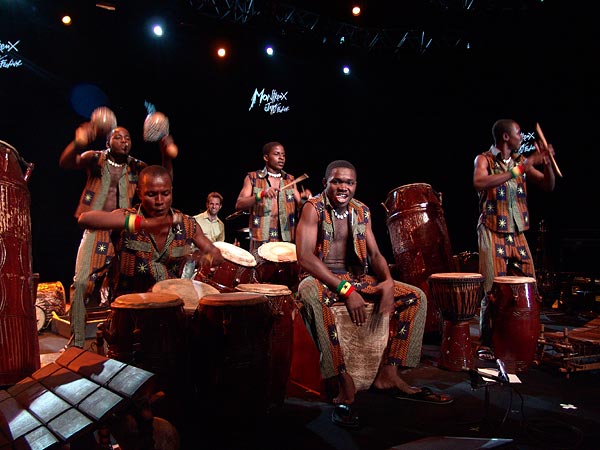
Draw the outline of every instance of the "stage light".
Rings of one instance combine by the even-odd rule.
[[[268,46],[265,48],[265,52],[266,52],[268,56],[273,56],[274,52],[274,50],[272,46]]]
[[[360,6],[357,5],[353,7],[351,11],[352,11],[352,15],[356,17],[360,15],[361,14],[361,10]]]
[[[72,24],[72,20],[70,16],[68,15],[64,15],[61,20],[64,25],[69,26]]]
[[[162,36],[164,32],[162,26],[158,24],[155,24],[152,29],[155,36],[160,37]]]
[[[226,55],[226,49],[223,47],[222,47],[217,50],[217,54],[220,58],[224,58]]]
[[[351,71],[349,66],[348,65],[344,65],[342,69],[342,70],[344,74],[345,75],[349,75]]]

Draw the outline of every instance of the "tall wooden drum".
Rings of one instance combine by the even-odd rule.
[[[453,257],[440,195],[430,185],[421,182],[402,186],[390,191],[383,205],[387,212],[387,225],[390,237],[397,270],[400,281],[415,285],[424,291],[429,299],[431,296],[427,279],[432,273],[450,272],[454,266]],[[442,323],[438,308],[430,307],[427,311],[425,327],[425,333],[440,333]]]
[[[491,290],[489,294],[490,306],[490,315],[492,322],[492,346],[496,357],[504,361],[507,370],[513,373],[527,371],[533,362],[537,348],[540,331],[540,310],[541,298],[538,293],[535,278],[519,276],[499,276],[494,278]]]
[[[36,310],[35,306],[37,281],[32,272],[32,243],[30,209],[30,194],[26,184],[34,165],[24,162],[15,148],[0,140],[0,386],[11,385],[28,376],[40,368],[40,360]],[[21,164],[28,168],[23,176]]]
[[[429,284],[434,302],[439,309],[443,319],[443,329],[440,359],[438,366],[453,371],[460,371],[466,368],[474,368],[469,322],[475,315],[480,302],[483,296],[483,288],[484,276],[478,273],[449,272],[432,274],[429,278]]]

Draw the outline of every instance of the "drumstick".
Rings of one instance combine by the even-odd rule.
[[[303,174],[295,179],[295,180],[282,187],[280,190],[284,190],[295,185],[295,184],[308,178],[308,176],[307,174]]]
[[[542,144],[544,148],[548,150],[548,145],[540,126],[539,123],[536,123],[536,131]],[[552,164],[555,172],[561,177],[563,177],[563,176],[557,164],[553,155],[550,151],[548,151],[550,158]]]

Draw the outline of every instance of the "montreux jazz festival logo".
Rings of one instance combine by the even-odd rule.
[[[265,93],[264,87],[261,91],[255,89],[251,99],[251,105],[250,103],[249,111],[255,107],[260,108],[271,115],[284,113],[289,111],[290,107],[283,103],[287,101],[287,91],[283,93],[279,92],[274,89],[269,93]]]
[[[22,66],[22,60],[14,57],[14,53],[18,53],[18,49],[17,47],[20,42],[18,39],[15,43],[9,41],[3,42],[5,41],[0,40],[0,69],[8,69]]]

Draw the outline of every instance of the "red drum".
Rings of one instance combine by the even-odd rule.
[[[35,303],[36,291],[35,287],[37,280],[32,271],[32,244],[30,206],[30,194],[26,183],[35,165],[24,162],[15,148],[0,140],[0,386],[11,385],[28,376],[40,368],[40,356]],[[28,167],[24,176],[22,167]]]
[[[536,353],[540,331],[540,310],[541,298],[538,293],[535,278],[518,276],[500,276],[494,278],[491,290],[488,295],[490,302],[490,315],[492,323],[492,346],[496,357],[504,361],[507,371],[514,373],[527,371],[532,363]]]
[[[181,378],[184,360],[184,332],[186,320],[183,308],[183,300],[175,294],[150,292],[126,294],[117,297],[112,303],[109,315],[103,326],[103,336],[108,345],[107,357],[119,360],[151,372],[157,375],[161,387],[168,389],[178,387],[177,383]]]
[[[429,299],[431,294],[429,289],[428,278],[432,273],[450,272],[454,266],[452,251],[441,201],[441,194],[435,192],[430,185],[423,183],[414,183],[397,188],[389,192],[386,201],[382,204],[387,211],[387,225],[392,245],[397,270],[401,281],[414,285],[422,289]],[[428,308],[425,326],[425,333],[441,333],[441,318],[437,308]]]
[[[52,317],[52,312],[55,312],[57,316],[62,316],[66,314],[66,295],[64,287],[60,281],[54,282],[42,282],[38,283],[36,301],[35,303],[37,312],[41,311],[41,314],[38,318],[37,326],[39,331],[46,328],[49,324]]]
[[[233,292],[238,284],[256,282],[255,273],[256,259],[250,252],[227,242],[218,241],[213,244],[219,248],[225,260],[222,264],[215,268],[208,269],[201,268],[195,278],[198,281],[204,282],[214,287],[220,292]]]
[[[259,258],[256,269],[256,278],[259,283],[269,283],[287,286],[292,292],[296,292],[299,282],[300,267],[297,261],[295,244],[287,242],[269,242],[261,245],[257,250]]]
[[[440,360],[438,366],[449,370],[456,371],[474,367],[469,321],[474,317],[484,293],[483,286],[485,277],[478,273],[467,273],[449,272],[429,275],[429,282],[432,299],[439,309],[443,319],[443,330]]]
[[[270,347],[269,358],[269,404],[275,406],[283,406],[290,372],[293,343],[293,325],[295,305],[291,290],[287,286],[283,285],[260,283],[262,284],[253,283],[249,284],[240,284],[235,288],[242,292],[249,292],[266,295],[273,319],[273,324],[269,343]]]
[[[273,316],[267,298],[263,294],[240,292],[227,292],[204,296],[200,301],[194,318],[195,338],[194,352],[196,366],[193,371],[196,375],[197,392],[204,407],[217,410],[219,414],[240,414],[240,407],[244,408],[244,415],[266,412],[268,408],[269,364],[270,339],[272,334]]]

